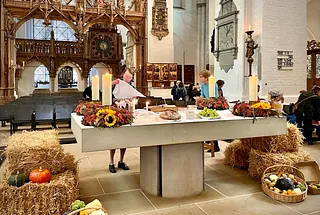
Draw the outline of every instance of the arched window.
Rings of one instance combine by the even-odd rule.
[[[78,88],[78,75],[76,71],[70,66],[65,66],[59,71],[58,76],[58,87],[61,88]]]
[[[60,41],[76,41],[75,34],[74,30],[66,23],[64,21],[54,20],[50,20],[51,24],[47,27],[43,24],[44,20],[42,19],[33,19],[33,39],[46,40],[50,40],[51,34],[52,29],[54,33],[55,40]]]
[[[49,72],[47,68],[43,65],[41,65],[35,70],[34,75],[34,87],[37,88],[45,89],[49,89]]]

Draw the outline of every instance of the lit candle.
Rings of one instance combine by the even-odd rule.
[[[11,61],[11,66],[15,65],[14,64],[14,61],[12,59]]]
[[[98,76],[94,76],[93,78],[92,76],[92,100],[94,101],[98,101],[99,99],[99,78]]]
[[[133,99],[132,106],[132,112],[135,112],[136,99]]]
[[[107,73],[103,75],[102,76],[102,105],[111,105],[112,103],[112,75],[108,73]]]
[[[249,101],[257,101],[258,97],[258,78],[254,76],[250,76],[249,79]]]
[[[211,75],[209,78],[209,83],[208,81],[209,89],[209,97],[211,98],[215,97],[215,78]]]
[[[251,31],[251,25],[249,25],[249,31]]]
[[[25,67],[25,61],[22,61],[22,66]]]
[[[146,104],[146,111],[148,111],[149,101],[147,101]]]
[[[140,63],[139,69],[141,70],[142,69],[142,65]]]

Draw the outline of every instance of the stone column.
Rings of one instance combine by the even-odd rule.
[[[205,52],[206,46],[206,25],[207,21],[206,12],[206,0],[198,0],[197,4],[197,8],[198,26],[198,67],[198,71],[204,70],[205,68],[205,62],[206,54],[205,56],[206,50]]]
[[[55,79],[57,78],[53,77],[55,78],[50,77],[50,89],[51,93],[55,92]]]
[[[19,79],[17,78],[15,78],[15,86],[14,84],[15,88],[14,86],[15,90],[17,97],[19,97]]]
[[[86,89],[88,85],[88,77],[84,78],[83,77],[84,89]]]

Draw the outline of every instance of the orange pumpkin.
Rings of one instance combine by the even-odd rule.
[[[50,181],[51,177],[50,171],[46,169],[42,169],[40,166],[40,169],[33,170],[30,174],[29,177],[30,182],[37,183],[45,183]]]

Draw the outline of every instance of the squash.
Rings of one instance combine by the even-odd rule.
[[[290,190],[288,189],[292,190],[294,189],[294,185],[293,181],[289,178],[286,178],[282,177],[278,179],[276,183],[275,187],[281,190]]]
[[[22,173],[17,172],[16,174],[13,174],[9,176],[8,180],[8,184],[11,186],[21,187],[22,186],[25,184],[25,175]]]
[[[51,177],[50,171],[46,169],[42,169],[40,166],[40,169],[33,170],[30,174],[29,177],[30,182],[37,183],[45,183],[50,181]]]

